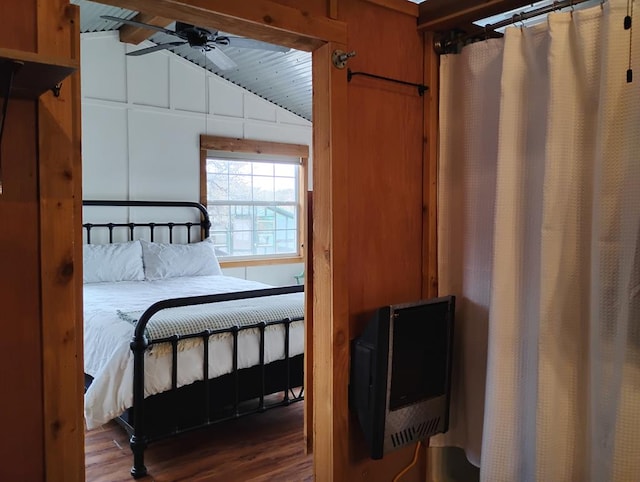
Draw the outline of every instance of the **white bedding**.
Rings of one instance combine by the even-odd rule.
[[[264,284],[231,277],[217,275],[174,278],[151,281],[125,281],[110,283],[88,283],[84,285],[84,371],[95,379],[85,394],[85,421],[88,429],[93,429],[116,417],[133,404],[133,354],[129,346],[133,333],[133,324],[118,317],[117,311],[130,312],[143,310],[158,300],[179,297],[250,290],[270,287]],[[171,388],[171,355],[162,350],[145,356],[145,397]],[[213,378],[232,371],[232,337],[226,334],[210,338],[209,376]],[[203,350],[201,346],[178,351],[178,386],[186,385],[202,378]],[[246,330],[238,337],[239,351],[238,368],[245,368],[257,364],[259,359],[259,338],[256,330]],[[284,358],[283,327],[271,327],[266,330],[265,341],[265,363]],[[304,344],[304,326],[302,321],[291,323],[289,354],[293,356],[303,353]],[[304,294],[298,293],[302,304]],[[251,302],[260,303],[259,297]]]

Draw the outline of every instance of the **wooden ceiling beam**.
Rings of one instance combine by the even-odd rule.
[[[430,0],[420,4],[419,8],[418,29],[422,31],[433,31],[435,32],[447,30],[487,17],[511,10],[526,6],[531,4],[532,0],[459,0],[454,2],[450,0]]]
[[[137,44],[147,39],[156,32],[153,30],[126,24],[123,24],[119,30],[119,35],[120,41],[124,43]],[[140,13],[131,19],[138,22],[157,26],[161,27],[165,27],[170,24],[172,20],[162,17],[154,15],[150,15],[145,13]]]
[[[321,16],[316,15],[308,11],[282,4],[269,0],[244,0],[240,2],[224,0],[99,0],[104,4],[144,12],[149,15],[173,19],[205,28],[210,28],[267,42],[307,51],[311,51],[330,41],[346,44],[347,40],[346,23]]]

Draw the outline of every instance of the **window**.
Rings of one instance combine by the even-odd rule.
[[[210,212],[212,225],[210,235],[214,242],[221,263],[237,261],[266,261],[276,258],[299,261],[302,255],[303,235],[303,201],[306,194],[306,179],[305,166],[308,146],[259,142],[260,147],[256,147],[257,141],[251,141],[205,136],[201,138],[204,185],[202,191],[203,202]],[[233,142],[233,150],[220,150],[231,141]],[[291,156],[292,147],[295,153],[306,155]]]

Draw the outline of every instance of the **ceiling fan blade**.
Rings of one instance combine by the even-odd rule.
[[[290,50],[289,48],[260,41],[252,39],[240,37],[222,37],[227,39],[230,47],[246,48],[279,52],[287,52]]]
[[[187,42],[171,42],[169,43],[165,43],[133,51],[126,54],[128,56],[138,56],[143,55],[157,51],[161,50],[170,49],[170,48],[187,44]]]
[[[180,33],[158,26],[147,24],[133,20],[125,19],[112,16],[108,15],[102,15],[101,18],[130,25],[149,29],[154,30],[182,38],[184,37]]]
[[[209,46],[205,51],[206,57],[221,70],[230,70],[237,67],[237,64],[230,58],[218,48],[213,46]]]

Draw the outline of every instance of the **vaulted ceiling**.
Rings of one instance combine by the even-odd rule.
[[[215,65],[211,61],[201,50],[185,44],[171,49],[174,54],[181,56],[271,102],[290,111],[307,120],[311,120],[312,91],[311,70],[311,53],[292,49],[285,52],[279,52],[221,45],[215,46],[235,63],[235,67],[224,70]],[[80,29],[82,33],[119,30],[121,40],[128,43],[137,44],[141,42],[140,48],[158,44],[180,40],[174,36],[144,28],[137,28],[123,23],[100,18],[105,15],[125,19],[130,19],[175,30],[175,23],[170,19],[153,18],[139,12],[110,6],[87,0],[70,0],[80,7]]]

